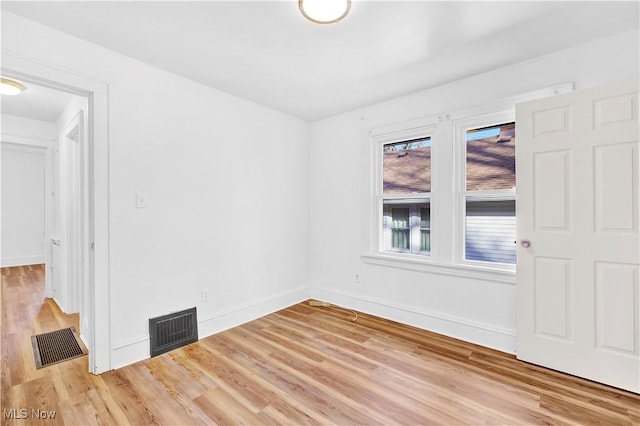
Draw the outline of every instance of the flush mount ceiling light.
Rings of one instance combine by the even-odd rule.
[[[351,6],[351,0],[298,0],[298,5],[301,12],[305,18],[315,23],[322,24],[327,24],[339,22],[341,20],[349,13]]]
[[[15,95],[19,94],[26,89],[25,86],[18,82],[17,81],[1,77],[0,80],[0,94],[5,95]]]

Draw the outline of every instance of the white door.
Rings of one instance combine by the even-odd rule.
[[[84,253],[88,250],[89,243],[85,241],[88,233],[85,229],[87,223],[84,204],[84,177],[83,173],[84,137],[83,111],[81,109],[76,116],[65,126],[59,137],[54,143],[51,153],[51,196],[48,209],[50,246],[48,262],[48,272],[51,285],[51,294],[64,313],[72,313],[81,311],[81,305],[84,301],[83,275],[87,269]]]
[[[639,241],[639,149],[638,82],[634,80],[518,104],[516,118],[518,142],[517,150],[518,232],[517,289],[517,355],[519,359],[634,392],[640,393]]]
[[[62,250],[63,238],[63,222],[61,219],[62,214],[61,187],[62,178],[61,169],[60,139],[56,139],[53,143],[50,156],[51,172],[51,189],[49,194],[50,198],[47,204],[48,208],[48,234],[49,238],[48,247],[47,277],[50,282],[50,292],[46,295],[54,298],[59,306],[66,299],[66,293],[62,283],[65,281],[65,264]]]
[[[79,312],[82,296],[83,246],[83,214],[82,193],[83,125],[83,113],[81,109],[76,116],[64,127],[62,136],[63,146],[63,159],[65,168],[64,179],[64,205],[62,209],[64,216],[64,231],[67,290],[67,298],[65,302],[65,312]]]

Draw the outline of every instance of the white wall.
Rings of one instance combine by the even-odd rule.
[[[110,318],[96,318],[98,322],[109,322],[111,329],[111,367],[115,368],[149,356],[148,318],[196,305],[198,309],[200,337],[292,304],[307,297],[308,199],[308,126],[305,122],[177,76],[3,11],[2,18],[3,54],[31,58],[39,62],[72,71],[110,84],[109,115]],[[136,209],[136,193],[145,194],[148,208]],[[201,302],[201,289],[209,289],[209,302]]]
[[[45,258],[45,222],[44,218],[45,176],[45,148],[55,136],[55,124],[4,114],[1,120],[1,138],[2,142],[1,161],[1,218],[1,238],[0,263],[1,267],[43,263]]]
[[[45,147],[48,147],[57,134],[57,131],[55,123],[37,120],[6,114],[2,114],[0,122],[0,130],[2,137],[2,141],[17,144]]]
[[[639,75],[639,33],[634,31],[526,62],[492,71],[450,84],[423,91],[313,123],[311,127],[310,246],[310,283],[314,297],[510,352],[515,352],[516,307],[514,279],[483,279],[415,271],[405,268],[382,266],[365,262],[361,255],[368,252],[369,219],[371,215],[369,147],[370,141],[366,136],[367,129],[449,112],[566,82],[574,82],[576,90]],[[441,226],[451,230],[454,218],[450,213],[454,199],[448,194],[439,194],[438,202],[450,203],[438,219]],[[454,176],[450,162],[434,166],[439,181],[453,182]],[[442,157],[453,158],[452,144],[439,147]],[[451,261],[451,247],[444,247],[445,259]],[[438,240],[448,245],[451,236]]]
[[[363,129],[422,117],[573,80],[578,89],[638,74],[638,32],[629,33],[358,110],[309,125],[297,119],[207,87],[5,12],[2,16],[3,54],[25,57],[110,84],[109,148],[110,282],[110,318],[96,318],[111,325],[111,367],[118,367],[148,356],[148,318],[197,304],[202,337],[306,298],[310,295],[513,352],[516,309],[514,284],[372,265],[362,262],[367,232],[362,220],[368,217],[366,193],[368,172]],[[148,208],[136,209],[136,193],[144,194]],[[209,302],[200,302],[201,289],[209,289]],[[357,273],[361,283],[353,283]]]
[[[41,148],[3,143],[1,156],[2,202],[1,241],[1,267],[44,263],[45,251],[45,219],[44,215],[45,177],[45,150]]]

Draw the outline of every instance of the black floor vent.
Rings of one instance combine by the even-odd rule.
[[[31,337],[35,361],[37,369],[85,355],[88,353],[87,349],[80,339],[73,327],[63,329],[41,334],[35,335]]]
[[[185,345],[198,341],[197,318],[196,307],[193,308],[159,317],[149,319],[150,345],[150,356],[153,357]]]

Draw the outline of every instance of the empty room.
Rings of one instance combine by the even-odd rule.
[[[391,1],[363,0],[159,1],[1,1],[1,218],[0,356],[2,425],[190,424],[248,425],[629,425],[640,424],[640,3],[636,1]]]

